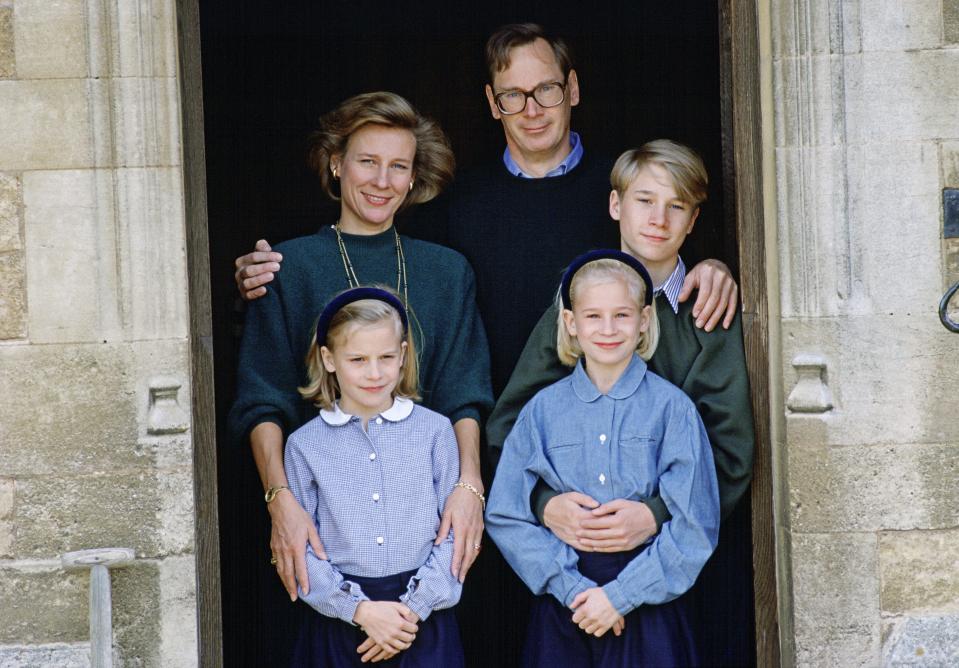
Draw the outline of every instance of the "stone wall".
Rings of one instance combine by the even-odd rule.
[[[937,304],[946,287],[958,278],[955,241],[943,240],[942,188],[959,186],[959,0],[770,0],[771,17],[780,283],[785,440],[781,484],[788,488],[789,516],[780,518],[791,557],[791,582],[796,666],[959,665],[959,335],[949,333],[938,323]]]
[[[192,447],[189,431],[190,397],[188,315],[174,0],[0,0],[0,369],[0,666],[88,666],[87,571],[64,571],[59,558],[64,552],[102,547],[132,547],[137,557],[132,565],[112,572],[116,658],[120,665],[195,665],[197,656]]]

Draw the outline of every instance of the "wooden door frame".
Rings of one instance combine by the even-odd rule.
[[[727,229],[736,228],[738,243],[744,341],[754,417],[756,452],[751,490],[755,620],[757,666],[780,666],[780,627],[776,572],[774,499],[769,394],[769,324],[762,177],[762,123],[760,103],[760,57],[757,0],[719,0],[721,109],[723,144],[724,198]]]
[[[719,11],[724,197],[728,227],[737,229],[744,337],[753,406],[757,447],[751,495],[757,663],[760,667],[781,665],[777,590],[773,498],[772,455],[770,433],[768,315],[762,181],[762,147],[758,21],[756,0],[719,0]],[[183,168],[189,290],[196,543],[198,659],[200,666],[223,666],[221,612],[212,333],[201,60],[198,0],[175,0],[182,123]]]
[[[184,203],[185,209],[192,388],[192,436],[193,454],[198,650],[198,665],[205,667],[220,668],[223,664],[220,556],[219,543],[215,411],[206,174],[200,35],[198,0],[176,0],[177,50],[178,54]]]

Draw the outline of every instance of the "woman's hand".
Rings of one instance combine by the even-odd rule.
[[[402,603],[389,601],[363,601],[357,607],[353,621],[361,627],[368,637],[357,649],[362,662],[377,662],[391,658],[400,652],[409,648],[416,637],[418,616]]]
[[[613,627],[615,635],[621,634],[624,624],[624,619],[612,605],[601,587],[593,587],[578,594],[571,603],[570,608],[575,611],[572,618],[573,622],[588,634],[600,637]],[[618,626],[619,632],[615,630],[618,622],[623,622]]]
[[[282,490],[268,506],[272,524],[270,547],[276,562],[277,572],[292,601],[297,599],[297,582],[305,594],[309,594],[309,581],[306,563],[306,547],[307,541],[312,546],[314,553],[322,559],[328,559],[312,518],[303,509],[289,490]]]
[[[692,312],[696,327],[703,328],[708,332],[712,331],[723,317],[723,329],[728,329],[732,324],[738,305],[738,288],[727,265],[717,260],[704,260],[696,265],[687,275],[678,298],[680,302],[686,301],[696,287],[699,291]]]
[[[452,573],[461,583],[465,581],[467,573],[479,555],[482,541],[484,527],[482,503],[477,495],[471,491],[462,487],[455,487],[447,499],[435,544],[439,545],[448,535],[451,526],[454,534],[454,550],[451,568]],[[469,483],[482,493],[482,484],[477,481]]]

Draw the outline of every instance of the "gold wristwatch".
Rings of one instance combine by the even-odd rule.
[[[268,489],[265,494],[264,498],[267,504],[271,503],[275,499],[277,495],[281,490],[285,490],[289,491],[289,487],[285,486],[273,486]]]

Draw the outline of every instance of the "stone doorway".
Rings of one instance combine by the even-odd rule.
[[[262,634],[243,611],[256,605],[257,564],[268,552],[266,533],[252,536],[248,526],[266,521],[250,456],[228,440],[222,422],[233,395],[235,355],[232,260],[263,235],[273,242],[310,232],[331,214],[304,163],[304,140],[320,113],[354,92],[383,88],[397,91],[438,119],[451,136],[461,167],[494,157],[501,149],[502,131],[488,116],[482,94],[484,37],[499,24],[521,20],[541,21],[572,41],[585,100],[574,113],[574,126],[591,150],[611,153],[659,136],[670,136],[695,146],[704,154],[714,185],[699,227],[695,247],[683,250],[686,258],[718,257],[741,269],[747,343],[760,448],[753,494],[757,607],[757,652],[761,666],[779,661],[772,535],[772,499],[768,445],[767,366],[764,251],[759,172],[756,18],[753,3],[725,0],[708,9],[695,0],[645,10],[640,2],[596,11],[586,18],[573,7],[549,13],[490,7],[451,12],[447,4],[425,3],[390,10],[379,3],[267,3],[255,0],[218,5],[181,0],[179,14],[185,115],[184,146],[199,162],[188,168],[188,209],[195,206],[190,235],[192,281],[208,281],[209,302],[194,298],[195,374],[209,379],[214,358],[216,404],[211,403],[212,388],[196,382],[195,410],[210,432],[198,435],[197,514],[212,519],[211,537],[219,526],[219,558],[214,543],[200,557],[201,657],[216,664],[220,646],[226,665],[263,662]],[[202,104],[189,81],[202,50]],[[199,16],[202,35],[185,19]],[[205,184],[199,169],[205,147]],[[220,585],[222,617],[214,594]]]

